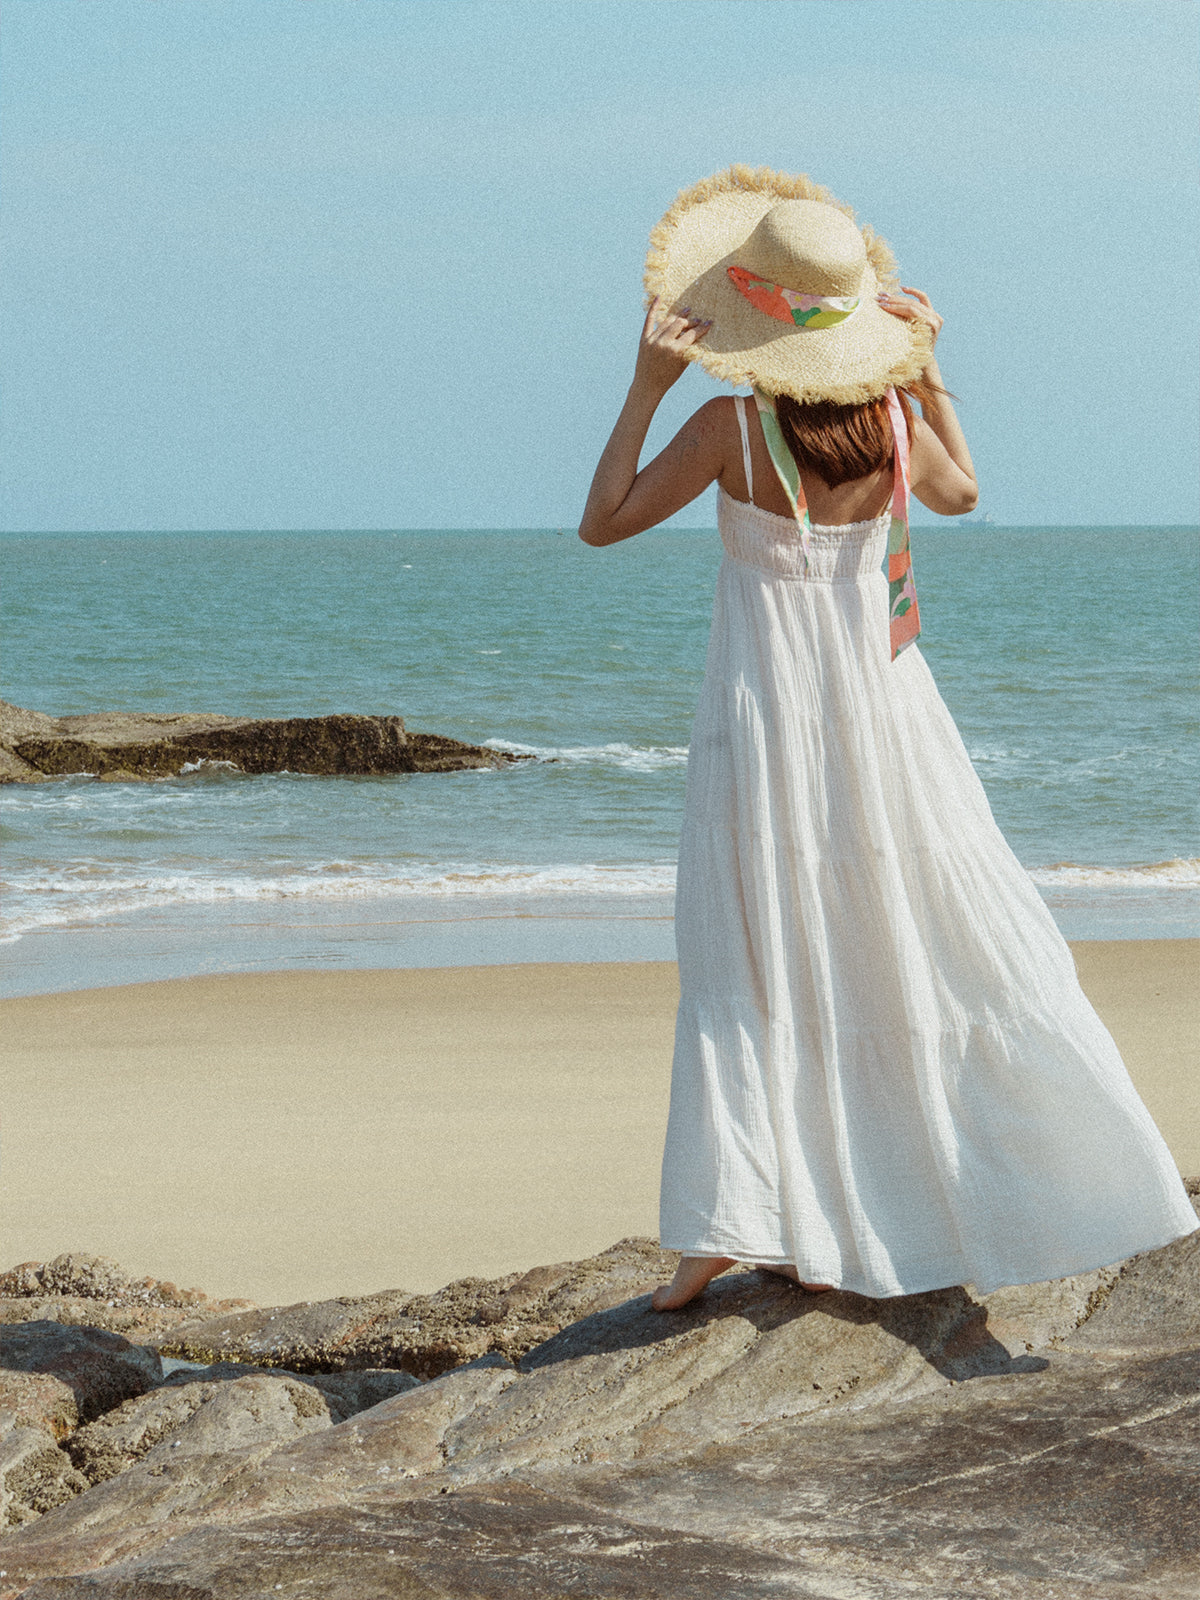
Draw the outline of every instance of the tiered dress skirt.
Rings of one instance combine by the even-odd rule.
[[[681,986],[661,1195],[661,1243],[688,1253],[798,1266],[800,1277],[881,1298],[967,1282],[979,1291],[1072,1275],[1166,1243],[1199,1225],[1171,1155],[1130,1080],[1115,1044],[1081,990],[1068,946],[997,826],[957,730],[916,645],[890,660],[883,560],[889,518],[834,528],[813,525],[807,569],[794,522],[721,494],[718,518],[726,553],[718,577],[706,672],[692,735],[678,873],[676,932]]]

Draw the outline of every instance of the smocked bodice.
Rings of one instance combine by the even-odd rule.
[[[777,577],[828,583],[856,582],[880,571],[886,551],[890,521],[890,509],[873,519],[837,526],[811,523],[807,570],[797,522],[791,517],[778,515],[753,504],[737,500],[718,489],[718,525],[725,551],[734,560]]]

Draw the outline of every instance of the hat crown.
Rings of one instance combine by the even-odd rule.
[[[780,201],[768,210],[736,254],[738,264],[787,289],[823,297],[853,296],[860,290],[867,262],[865,243],[855,223],[835,206],[816,201],[797,199]]]

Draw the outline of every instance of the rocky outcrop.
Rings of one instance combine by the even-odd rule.
[[[112,1409],[126,1399],[139,1395],[162,1382],[162,1364],[156,1352],[109,1331],[87,1326],[65,1326],[47,1319],[0,1326],[0,1371],[51,1377],[67,1387],[75,1401],[75,1421],[82,1424]]]
[[[480,1597],[807,1597],[811,1600],[1191,1600],[1200,1580],[1200,1231],[1113,1268],[979,1297],[968,1286],[878,1301],[837,1291],[812,1297],[772,1275],[737,1268],[680,1313],[654,1314],[646,1291],[674,1261],[647,1241],[626,1241],[599,1256],[494,1281],[467,1280],[431,1296],[377,1296],[182,1322],[156,1341],[196,1350],[237,1349],[274,1367],[180,1372],[74,1433],[59,1449],[69,1470],[96,1481],[82,1493],[45,1470],[45,1499],[65,1498],[0,1541],[0,1597],[111,1600],[142,1593],[218,1599],[278,1589],[344,1600],[387,1594]],[[357,1367],[386,1348],[391,1365],[431,1369],[487,1341],[488,1350],[339,1421],[318,1384],[358,1379]],[[336,1372],[284,1373],[283,1360]]]
[[[251,1308],[252,1303],[243,1299],[217,1300],[198,1289],[180,1289],[171,1282],[131,1274],[106,1257],[77,1252],[62,1254],[49,1262],[23,1262],[0,1275],[0,1325],[44,1320],[63,1325],[105,1329],[144,1345],[176,1325],[227,1312],[235,1314]]]
[[[192,1365],[172,1371],[164,1381],[164,1388],[174,1388],[195,1383],[267,1375],[293,1380],[314,1389],[322,1398],[333,1422],[338,1423],[383,1401],[418,1387],[419,1380],[405,1372],[394,1369],[365,1369],[328,1373],[302,1373],[276,1368],[266,1368],[246,1363],[219,1362],[208,1365]]]
[[[49,1372],[28,1372],[8,1370],[0,1365],[0,1427],[30,1427],[45,1433],[57,1442],[65,1438],[80,1425],[80,1409],[74,1392],[69,1383]],[[0,1362],[4,1354],[0,1348]]]
[[[328,1407],[318,1389],[295,1378],[258,1373],[217,1381],[200,1381],[159,1389],[127,1402],[77,1432],[67,1446],[71,1460],[91,1484],[106,1481],[144,1459],[151,1474],[161,1460],[173,1461],[188,1456],[207,1457],[253,1445],[283,1441],[332,1424]]]
[[[98,713],[57,718],[0,702],[0,782],[37,782],[80,773],[111,781],[176,777],[211,767],[223,767],[251,774],[287,772],[318,775],[383,775],[501,767],[527,757],[467,744],[439,735],[408,732],[401,717],[346,714],[280,719],[247,719],[214,714]]]
[[[157,1353],[105,1330],[36,1320],[0,1327],[0,1528],[25,1522],[69,1500],[87,1487],[87,1479],[77,1472],[59,1444],[83,1425],[162,1382],[162,1367]]]
[[[548,1266],[494,1280],[466,1278],[426,1296],[399,1291],[227,1315],[223,1313],[177,1324],[155,1342],[165,1356],[208,1362],[237,1361],[310,1373],[332,1373],[365,1368],[393,1368],[427,1380],[492,1352],[515,1361],[567,1325],[643,1294],[674,1271],[677,1255],[660,1250],[651,1240],[624,1240],[588,1260]]]
[[[75,1469],[67,1456],[42,1429],[17,1425],[0,1431],[0,1532],[34,1519],[72,1499],[88,1487],[87,1480]]]

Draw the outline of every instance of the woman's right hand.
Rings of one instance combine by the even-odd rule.
[[[930,327],[934,346],[945,320],[933,308],[927,295],[915,288],[901,286],[903,295],[912,296],[917,303],[881,291],[876,298],[883,310],[904,320],[924,322]]]
[[[663,395],[680,378],[688,362],[683,353],[705,336],[712,324],[686,315],[672,314],[661,318],[661,300],[656,296],[647,313],[639,344],[634,382]]]

